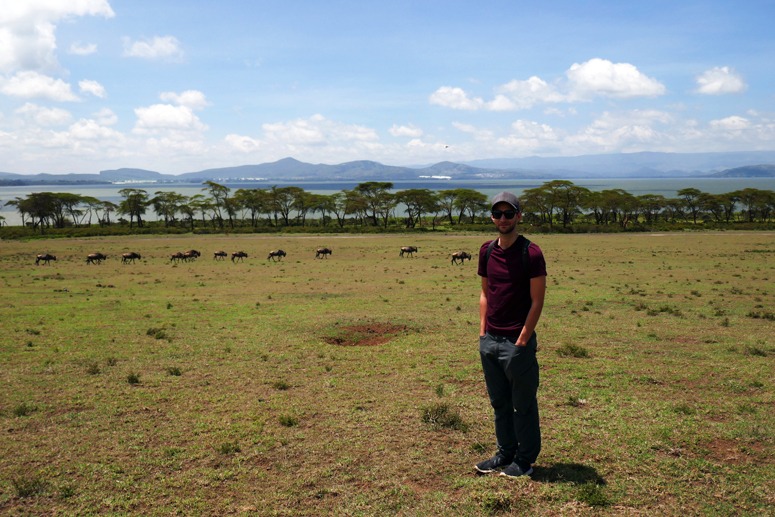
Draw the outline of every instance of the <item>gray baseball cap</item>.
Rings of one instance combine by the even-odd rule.
[[[493,209],[495,205],[502,202],[508,203],[510,205],[518,212],[520,212],[520,203],[517,197],[513,194],[509,192],[501,192],[494,197],[491,206]]]

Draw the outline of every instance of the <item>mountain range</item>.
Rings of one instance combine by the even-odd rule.
[[[33,185],[123,183],[196,183],[206,181],[391,181],[430,178],[462,180],[493,179],[538,179],[542,180],[592,178],[661,178],[758,177],[775,178],[775,151],[754,151],[750,152],[704,153],[659,153],[653,152],[589,155],[570,157],[536,157],[478,160],[464,163],[442,162],[430,165],[408,167],[384,165],[373,161],[354,161],[334,165],[305,163],[292,158],[287,158],[271,163],[218,168],[179,174],[168,174],[144,169],[124,168],[101,171],[97,174],[49,174],[19,174],[0,172],[0,185]]]

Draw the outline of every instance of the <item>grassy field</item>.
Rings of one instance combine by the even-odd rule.
[[[473,464],[494,453],[494,433],[477,350],[479,281],[475,261],[453,266],[448,255],[459,248],[476,254],[483,235],[255,236],[197,236],[71,239],[0,243],[0,514],[480,515],[485,514],[772,515],[775,504],[775,234],[762,232],[612,235],[529,235],[545,252],[549,272],[547,301],[539,327],[540,401],[544,447],[531,480],[474,475]],[[170,254],[193,248],[203,253],[195,262],[170,263]],[[214,261],[213,251],[247,251],[245,262]],[[99,251],[110,257],[100,265],[86,265],[86,254]],[[52,253],[59,259],[48,266],[33,264],[37,253]],[[118,256],[127,250],[142,253],[136,264],[122,264]],[[288,252],[283,262],[266,261],[268,251],[279,247]],[[398,257],[402,245],[420,246],[414,258]],[[334,249],[329,259],[314,259],[319,245]]]

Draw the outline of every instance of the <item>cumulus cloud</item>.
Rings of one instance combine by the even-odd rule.
[[[714,120],[709,123],[709,126],[714,129],[718,129],[728,131],[740,131],[749,128],[751,124],[749,120],[743,117],[737,116],[731,116],[723,119]]]
[[[603,59],[595,58],[580,64],[574,63],[566,73],[570,86],[571,94],[579,98],[587,98],[591,96],[604,96],[621,98],[640,97],[651,97],[665,94],[666,88],[660,82],[643,74],[634,65],[627,63],[614,63]]]
[[[192,109],[186,106],[175,106],[167,104],[157,104],[146,107],[138,108],[134,110],[137,120],[133,131],[138,134],[156,134],[167,131],[199,132],[207,130],[207,126],[193,113]]]
[[[183,53],[180,47],[180,42],[173,36],[156,36],[148,40],[132,41],[127,38],[124,41],[124,56],[129,57],[134,57],[146,59],[156,59],[177,58],[182,57]]]
[[[394,124],[389,130],[390,134],[397,137],[410,137],[415,138],[419,137],[423,135],[423,131],[411,124],[407,125],[403,125],[399,126]]]
[[[532,76],[526,80],[515,79],[495,88],[492,100],[486,101],[479,97],[472,96],[459,87],[444,86],[439,88],[430,96],[429,103],[453,109],[462,110],[512,111],[529,109],[537,105],[578,102],[595,97],[613,97],[617,98],[650,97],[664,94],[666,89],[660,82],[643,74],[633,65],[626,63],[613,63],[607,60],[595,58],[580,64],[575,63],[566,72],[567,81],[562,88],[556,84],[552,84],[537,76]]]
[[[0,79],[0,90],[4,95],[29,99],[34,98],[41,98],[60,102],[73,101],[77,101],[78,97],[72,92],[70,85],[60,79],[56,79],[39,73],[34,71],[23,71],[17,73],[9,79],[4,80]]]
[[[56,45],[55,31],[57,23],[64,19],[80,16],[103,16],[107,18],[113,17],[114,13],[107,0],[54,1],[50,0],[25,0],[23,1],[6,1],[0,11],[0,72],[11,73],[21,70],[35,70],[42,71],[54,69],[58,64],[55,55]]]
[[[97,52],[97,44],[81,44],[80,42],[76,42],[71,44],[68,50],[68,54],[84,56],[93,54]]]
[[[97,112],[93,115],[94,119],[101,125],[108,126],[116,124],[118,120],[117,116],[111,109],[107,108],[103,108]]]
[[[91,80],[83,80],[79,82],[79,88],[82,93],[87,93],[99,98],[105,98],[107,95],[105,89],[99,82]]]
[[[45,127],[66,125],[71,121],[72,117],[70,112],[59,108],[52,108],[44,107],[31,103],[26,103],[15,111],[15,113],[32,122],[36,125]]]
[[[471,98],[463,89],[455,87],[443,86],[436,90],[430,97],[430,103],[439,106],[462,110],[477,110],[482,108],[485,104],[481,98]]]
[[[533,76],[524,81],[517,80],[513,80],[501,86],[496,89],[496,97],[489,105],[489,109],[496,111],[500,111],[524,109],[530,108],[539,103],[554,103],[566,101],[566,96],[558,92],[557,88],[549,84],[539,77]]]
[[[718,95],[730,93],[738,93],[746,90],[747,86],[742,77],[729,67],[715,67],[702,73],[696,80],[698,86],[696,90],[697,93],[711,95]]]
[[[194,110],[200,110],[210,105],[205,96],[201,91],[195,90],[187,90],[181,93],[169,92],[163,92],[160,96],[161,100],[179,105],[188,107]]]

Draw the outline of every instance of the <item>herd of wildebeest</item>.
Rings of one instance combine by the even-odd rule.
[[[202,255],[199,251],[192,249],[187,251],[177,252],[169,256],[169,262],[173,263],[194,261]],[[470,253],[463,251],[458,251],[451,254],[451,264],[463,264],[466,259],[470,261],[472,257]],[[93,264],[98,265],[108,258],[105,254],[98,252],[88,254],[86,258],[86,264]],[[50,261],[57,261],[57,256],[48,253],[36,255],[35,265],[50,265]],[[121,262],[127,264],[134,263],[134,261],[142,259],[141,254],[136,252],[129,252],[121,254]],[[399,257],[412,257],[419,251],[417,246],[405,246],[400,249]],[[281,260],[288,255],[283,249],[269,251],[267,259],[274,261]],[[315,258],[328,258],[332,253],[332,249],[326,247],[316,248]],[[231,253],[231,261],[237,263],[249,256],[244,250]],[[213,260],[225,260],[229,255],[226,251],[220,250],[213,253]]]

